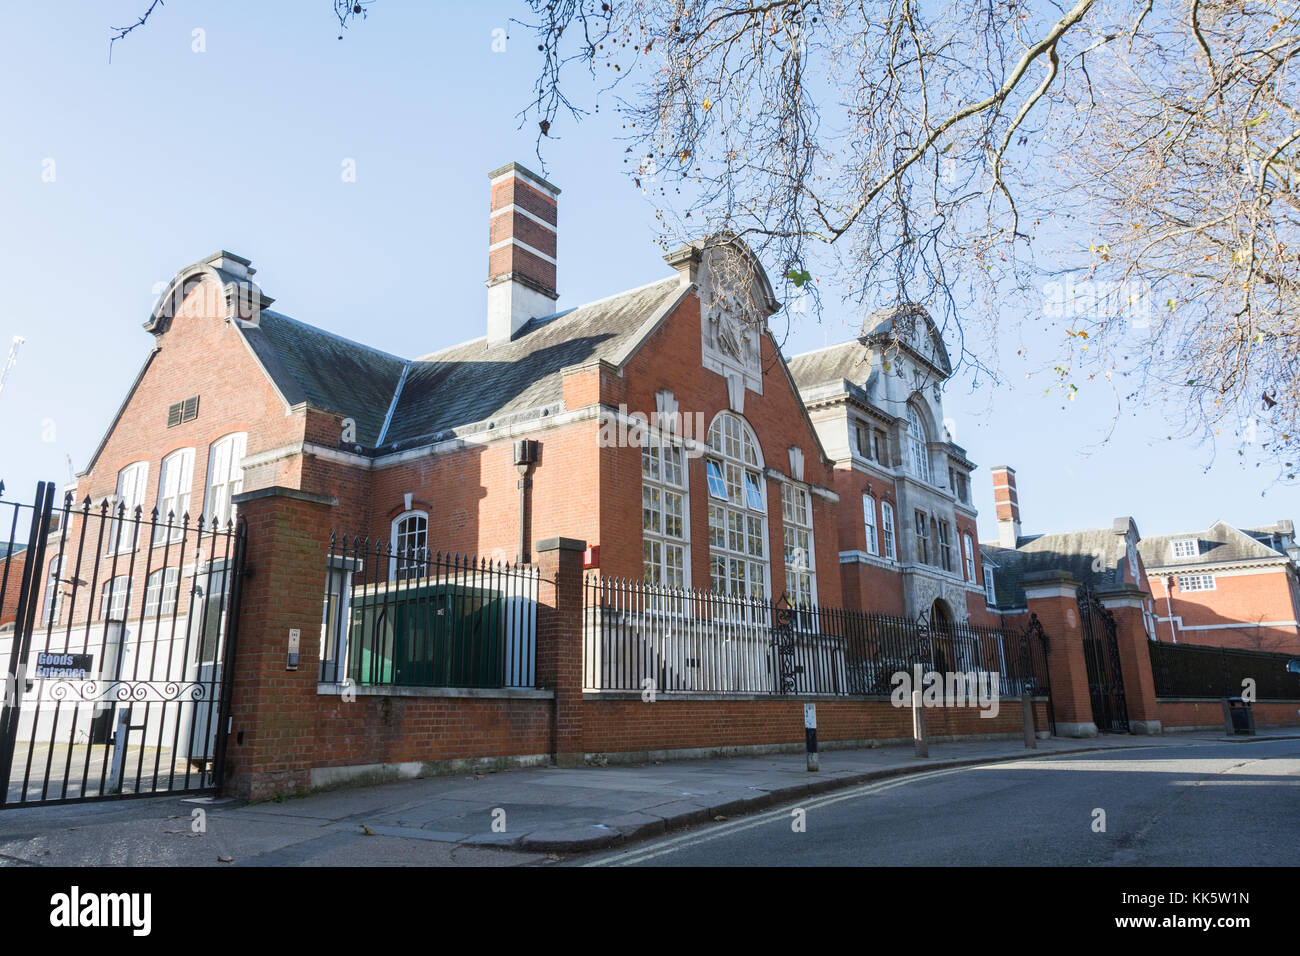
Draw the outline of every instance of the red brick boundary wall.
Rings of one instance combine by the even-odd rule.
[[[661,756],[680,757],[801,750],[804,746],[803,703],[816,701],[820,741],[825,748],[874,745],[911,739],[911,711],[886,699],[698,696],[643,702],[639,694],[583,694],[582,541],[556,537],[538,543],[537,690],[496,690],[399,687],[353,687],[319,683],[320,631],[334,498],[275,486],[243,494],[235,499],[248,526],[247,560],[235,661],[233,697],[227,744],[226,792],[251,801],[341,785],[460,772],[468,769],[636,761]],[[996,717],[982,717],[979,707],[927,707],[929,739],[1019,739],[1024,732],[1019,698],[1001,700]],[[299,667],[288,670],[289,629],[301,631]],[[1036,730],[1041,737],[1048,733],[1047,700],[1035,700]]]
[[[1211,729],[1224,730],[1224,723],[1221,698],[1186,699],[1160,698],[1156,703],[1165,732]],[[1288,701],[1271,701],[1255,702],[1252,706],[1256,727],[1300,726],[1300,700]]]
[[[738,699],[700,696],[693,699],[659,697],[653,704],[625,692],[616,695],[588,694],[584,700],[584,741],[586,762],[628,762],[666,757],[733,755],[783,751],[802,751],[805,746],[803,704],[816,702],[819,747],[826,749],[875,746],[912,740],[911,707],[895,707],[888,699],[852,699],[819,697]],[[976,707],[930,707],[926,709],[926,737],[932,741],[954,739],[1022,739],[1024,725],[1020,698],[1002,698],[995,717],[983,717]],[[1047,698],[1034,700],[1035,728],[1039,737],[1048,736]]]

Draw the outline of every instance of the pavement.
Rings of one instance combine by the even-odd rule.
[[[931,743],[929,758],[916,758],[910,745],[821,752],[819,773],[808,772],[802,754],[573,768],[541,768],[428,778],[325,792],[255,804],[208,798],[159,797],[0,810],[0,865],[107,866],[541,865],[569,855],[612,847],[694,825],[725,820],[812,795],[890,777],[984,763],[1127,748],[1179,748],[1226,740],[1249,747],[1252,742],[1300,738],[1300,729],[1261,730],[1255,738],[1235,738],[1212,732],[1180,733],[1156,737],[1109,735],[1088,739],[1050,738],[1028,751],[1020,740]]]

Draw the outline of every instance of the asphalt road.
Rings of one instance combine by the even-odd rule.
[[[950,769],[869,784],[793,803],[761,814],[705,825],[682,833],[573,861],[578,865],[687,866],[945,865],[1120,866],[1292,866],[1300,862],[1300,739],[1241,743],[1209,743],[1187,747],[1116,750]]]

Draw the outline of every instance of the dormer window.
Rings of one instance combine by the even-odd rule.
[[[1172,555],[1174,559],[1180,559],[1191,558],[1199,556],[1199,542],[1196,538],[1176,539],[1172,544]]]

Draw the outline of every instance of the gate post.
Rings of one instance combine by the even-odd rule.
[[[538,542],[536,548],[539,579],[536,655],[537,686],[553,691],[552,757],[557,766],[580,766],[586,761],[583,734],[583,557],[586,542],[557,536]]]
[[[243,585],[229,717],[218,734],[227,734],[223,792],[256,801],[308,787],[320,737],[316,703],[322,606],[327,569],[330,528],[335,498],[282,487],[272,487],[240,494],[233,498],[246,525],[245,567],[248,573]],[[286,668],[290,628],[303,634],[299,667],[295,672]]]
[[[1047,661],[1057,733],[1061,736],[1094,737],[1099,732],[1093,718],[1077,593],[1079,582],[1066,572],[1054,570],[1027,574],[1022,581],[1029,613],[1036,614],[1048,638]]]
[[[1096,590],[1096,595],[1111,612],[1116,625],[1116,638],[1120,661],[1120,667],[1131,732],[1135,734],[1161,734],[1162,727],[1157,706],[1150,656],[1149,642],[1143,612],[1143,603],[1151,595],[1130,584],[1126,583]]]

